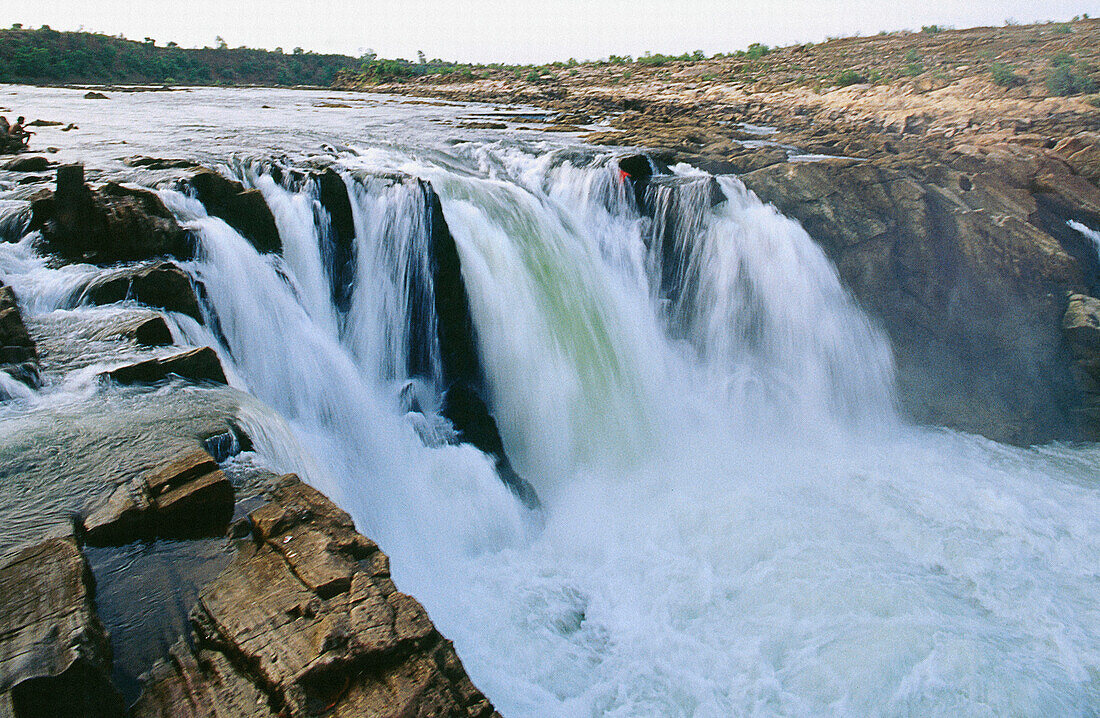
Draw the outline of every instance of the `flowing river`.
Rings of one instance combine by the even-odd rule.
[[[241,416],[262,460],[277,470],[298,472],[353,515],[359,528],[391,555],[397,586],[421,600],[476,682],[505,716],[962,715],[1098,715],[1100,704],[1100,448],[1093,444],[1016,448],[944,429],[912,426],[896,410],[890,343],[847,295],[829,261],[801,227],[758,200],[733,176],[712,177],[682,165],[650,187],[649,212],[641,210],[614,161],[625,154],[536,131],[523,116],[505,118],[506,130],[463,128],[493,107],[419,104],[374,95],[260,89],[114,94],[110,101],[83,100],[77,90],[0,87],[0,106],[81,126],[70,133],[43,130],[35,141],[112,176],[149,183],[165,177],[118,163],[126,155],[186,157],[209,163],[261,190],[276,219],[284,251],[264,255],[191,196],[165,185],[159,190],[167,205],[200,238],[199,256],[183,266],[204,288],[206,324],[174,316],[179,339],[217,348],[235,387],[257,398]],[[511,465],[539,498],[525,503],[502,481],[491,457],[462,442],[442,412],[448,374],[430,262],[433,207],[441,211],[458,254],[486,397]],[[16,288],[27,316],[81,322],[92,309],[75,307],[74,290],[95,267],[52,268],[36,254],[32,235],[0,248],[0,279]],[[316,181],[286,169],[333,166],[346,189],[354,232],[342,251]],[[0,409],[0,429],[77,394],[93,374],[84,368]]]

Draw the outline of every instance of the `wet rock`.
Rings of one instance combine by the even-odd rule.
[[[150,347],[165,346],[173,343],[171,332],[164,318],[158,316],[149,318],[137,324],[127,334],[139,344]]]
[[[168,658],[157,663],[144,677],[144,691],[131,711],[131,715],[146,718],[274,718],[278,715],[269,703],[268,695],[235,668],[225,654],[211,650],[192,651],[184,640],[180,640],[170,649]]]
[[[49,169],[50,165],[48,158],[40,156],[31,156],[18,158],[5,163],[0,169],[15,172],[40,172]]]
[[[17,718],[51,718],[55,716],[80,716],[90,718],[122,717],[123,701],[109,682],[111,654],[106,634],[96,614],[93,602],[94,589],[90,571],[73,537],[60,536],[15,550],[0,561],[0,714]]]
[[[189,168],[199,166],[196,162],[185,159],[181,159],[161,158],[138,155],[122,159],[121,163],[129,167],[140,168],[155,170]]]
[[[122,269],[98,278],[88,285],[81,296],[81,300],[103,305],[133,299],[147,306],[184,313],[202,323],[203,317],[192,280],[188,274],[171,262],[160,262],[152,265]]]
[[[15,294],[12,288],[0,282],[0,364],[34,362],[38,359],[35,344],[28,332],[23,321]]]
[[[330,167],[311,176],[317,187],[318,199],[328,214],[330,231],[328,238],[330,245],[325,249],[326,265],[332,288],[333,302],[341,311],[346,312],[350,306],[352,285],[356,270],[356,260],[354,248],[355,234],[353,214],[347,187],[339,173]]]
[[[193,256],[194,242],[155,193],[109,183],[94,191],[83,183],[83,168],[80,164],[58,167],[56,191],[33,201],[30,227],[41,231],[45,250],[72,261],[84,261],[103,265],[169,255],[184,259]]]
[[[83,95],[84,99],[105,100],[110,98],[108,96],[102,93],[94,91],[90,91]]]
[[[956,427],[1000,440],[1020,443],[1079,437],[1090,428],[1081,424],[1076,410],[1083,398],[1063,350],[1061,326],[1066,290],[1083,284],[1082,264],[1047,229],[1065,225],[1064,211],[1100,200],[1096,189],[1061,165],[1049,162],[1042,150],[1018,147],[960,149],[952,165],[930,165],[921,173],[841,160],[775,165],[744,176],[746,186],[801,223],[837,266],[844,283],[889,332],[898,362],[898,383],[904,406],[916,420]]]
[[[30,388],[37,388],[42,382],[38,367],[38,357],[37,348],[23,321],[13,289],[0,282],[0,370],[12,378]],[[0,392],[0,401],[10,398],[6,392]]]
[[[272,502],[252,512],[253,539],[242,545],[232,564],[203,591],[192,615],[195,649],[177,643],[170,659],[147,674],[145,692],[134,708],[134,716],[284,715],[381,716],[497,716],[488,700],[472,685],[450,643],[438,633],[420,604],[396,590],[390,577],[388,559],[373,542],[357,533],[349,516],[295,476],[285,476],[274,490]],[[180,699],[188,696],[208,696],[209,704]]]
[[[1100,355],[1100,299],[1082,294],[1075,293],[1070,295],[1062,326],[1068,341],[1080,354],[1093,354]]]
[[[219,217],[250,241],[258,251],[265,253],[281,251],[281,242],[274,218],[259,190],[247,189],[239,182],[228,179],[213,170],[202,169],[189,179],[190,184],[210,215]]]
[[[139,539],[164,538],[189,538],[220,535],[224,533],[232,516],[234,495],[228,479],[211,456],[204,450],[195,448],[155,467],[145,474],[117,487],[108,498],[88,511],[82,522],[84,540],[89,544],[99,546],[125,544]]]
[[[123,366],[105,373],[107,377],[119,384],[154,383],[164,380],[173,375],[195,382],[207,381],[225,384],[227,380],[216,352],[211,347],[202,347],[166,357],[147,360],[135,364]]]

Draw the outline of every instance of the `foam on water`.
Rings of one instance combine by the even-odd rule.
[[[200,257],[187,267],[205,285],[207,325],[177,319],[177,331],[191,343],[215,343],[235,382],[262,400],[243,412],[259,449],[276,468],[298,471],[354,515],[358,526],[391,554],[397,585],[422,600],[474,679],[506,716],[943,715],[1096,715],[1100,694],[1100,452],[1096,445],[1013,448],[954,432],[905,426],[893,410],[891,350],[881,333],[852,303],[824,255],[799,226],[758,201],[733,178],[713,179],[684,167],[653,191],[655,218],[642,217],[608,156],[530,151],[482,142],[418,157],[391,151],[345,159],[344,174],[355,213],[357,274],[346,314],[333,307],[321,249],[325,221],[309,183],[291,189],[259,173],[252,177],[275,211],[286,257],[262,254],[193,199],[169,191],[161,194],[201,240]],[[362,179],[374,161],[432,182],[457,245],[492,405],[513,463],[541,494],[542,510],[526,511],[495,476],[491,460],[471,447],[421,441],[429,417],[406,415],[398,393],[408,379],[408,314],[427,300],[414,290],[427,233],[414,183]],[[4,281],[65,285],[25,247],[0,245]],[[439,390],[430,375],[415,391]]]

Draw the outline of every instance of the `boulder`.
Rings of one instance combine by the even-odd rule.
[[[162,316],[148,318],[136,324],[126,334],[140,345],[152,347],[172,345],[173,341],[170,329]]]
[[[125,544],[139,539],[164,538],[189,538],[223,535],[233,514],[234,494],[231,484],[210,454],[200,448],[195,447],[120,486],[105,500],[90,509],[82,521],[83,538],[89,544],[99,546]]]
[[[12,288],[0,282],[0,365],[7,364],[15,364],[37,361],[37,353],[35,344],[27,330],[22,318],[16,297]]]
[[[83,261],[103,265],[169,255],[184,259],[194,255],[194,242],[188,232],[181,227],[159,197],[154,192],[108,183],[95,191],[83,184],[83,168],[79,165],[67,165],[58,168],[56,192],[37,199],[32,203],[31,229],[40,230],[45,250],[71,261]]]
[[[281,243],[274,217],[259,190],[247,189],[239,182],[228,179],[213,170],[202,169],[189,179],[190,184],[210,215],[219,217],[252,243],[259,252],[266,253],[281,251]]]
[[[225,384],[227,380],[216,352],[211,347],[202,347],[161,358],[156,358],[116,368],[103,374],[118,384],[155,383],[166,379],[173,375],[195,382],[207,381]]]
[[[90,283],[82,293],[80,300],[102,305],[133,299],[144,305],[187,314],[202,324],[203,316],[191,277],[172,262],[159,262],[151,265],[127,268],[101,276]]]
[[[94,91],[90,91],[83,95],[84,99],[105,100],[110,98],[108,96],[102,93]]]
[[[173,169],[198,167],[197,163],[191,160],[183,159],[162,158],[143,156],[134,156],[121,159],[122,164],[130,167],[154,170]]]
[[[0,169],[15,172],[40,172],[49,169],[50,165],[48,158],[40,156],[31,156],[27,157],[22,157],[6,162]]]
[[[94,586],[90,570],[74,538],[66,535],[52,537],[43,542],[19,548],[0,561],[0,715],[22,718],[51,718],[55,716],[80,716],[90,718],[121,718],[125,712],[122,700],[110,683],[111,652],[106,633],[96,614],[93,602]]]
[[[178,643],[169,659],[145,676],[145,691],[133,709],[133,716],[299,716],[497,716],[490,702],[472,685],[449,641],[440,635],[418,602],[397,590],[390,577],[388,559],[372,541],[356,533],[352,519],[318,492],[290,474],[279,481],[269,503],[251,513],[252,539],[241,544],[234,562],[214,581],[205,587],[192,614],[194,649]]]

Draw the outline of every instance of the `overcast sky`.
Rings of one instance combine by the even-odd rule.
[[[0,4],[0,28],[19,22],[32,28],[45,24],[57,30],[86,29],[138,39],[153,37],[160,45],[173,40],[184,46],[212,46],[219,34],[232,46],[295,48],[358,55],[370,47],[382,56],[414,58],[418,49],[430,57],[477,62],[540,62],[566,58],[594,59],[612,54],[640,55],[645,51],[678,53],[700,49],[710,54],[744,48],[751,42],[779,45],[822,39],[831,35],[873,34],[881,30],[916,29],[931,23],[959,27],[1003,24],[1008,17],[1020,22],[1068,19],[1083,12],[1100,17],[1100,0],[539,0],[38,0],[3,0]]]

